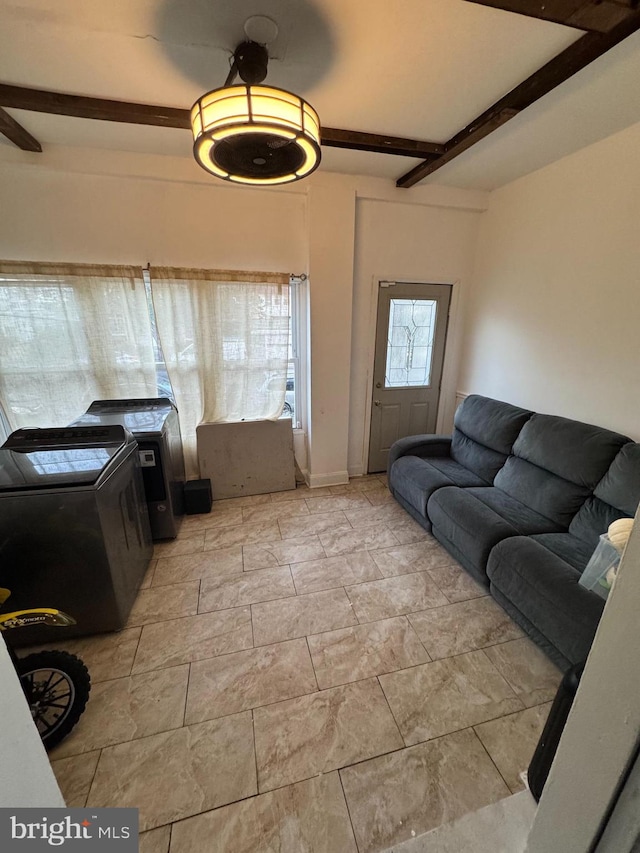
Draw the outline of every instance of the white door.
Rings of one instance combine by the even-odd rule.
[[[368,468],[369,473],[386,470],[389,447],[399,438],[410,435],[435,432],[444,356],[451,291],[451,286],[447,285],[380,282],[379,288],[373,382],[373,393]]]

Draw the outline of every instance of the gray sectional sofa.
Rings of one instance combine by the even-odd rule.
[[[595,426],[555,416],[539,414],[473,394],[457,408],[452,436],[424,435],[400,439],[390,450],[388,468],[389,489],[397,501],[452,554],[477,581],[489,587],[492,595],[540,647],[562,668],[585,660],[605,602],[577,583],[601,535],[616,518],[634,515],[640,499],[640,445],[624,436]]]

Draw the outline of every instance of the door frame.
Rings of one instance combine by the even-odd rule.
[[[364,413],[363,434],[363,453],[361,461],[361,470],[364,475],[368,472],[368,466],[373,400],[373,381],[376,335],[379,283],[388,281],[405,284],[445,285],[451,287],[451,295],[440,392],[437,415],[436,427],[437,433],[450,432],[455,410],[455,400],[459,354],[459,302],[461,287],[461,279],[447,279],[439,275],[428,278],[424,274],[414,277],[401,277],[390,275],[373,275],[370,290],[370,309],[368,339],[367,380],[367,393]]]

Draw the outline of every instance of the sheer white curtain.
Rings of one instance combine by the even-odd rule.
[[[151,286],[158,333],[178,407],[188,475],[198,476],[196,429],[197,424],[264,419],[275,420],[281,415],[285,399],[289,336],[289,275],[280,274],[153,268],[151,272]]]
[[[135,267],[5,262],[0,262],[0,403],[10,428],[64,426],[84,412],[93,399],[101,398],[157,396],[156,371],[150,319],[141,269]]]

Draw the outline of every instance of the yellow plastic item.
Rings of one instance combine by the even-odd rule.
[[[32,609],[15,611],[8,613],[0,614],[0,631],[4,631],[9,629],[42,624],[57,626],[66,626],[76,624],[75,620],[67,614],[56,609],[50,608],[34,608]]]

